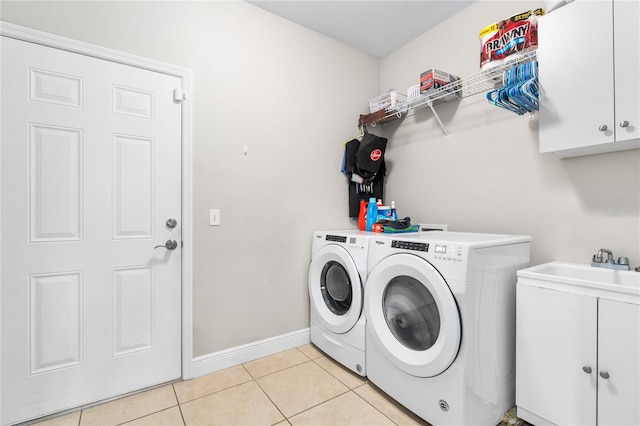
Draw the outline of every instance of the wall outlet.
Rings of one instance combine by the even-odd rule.
[[[220,224],[220,209],[210,209],[209,214],[210,222],[210,226],[219,226]]]

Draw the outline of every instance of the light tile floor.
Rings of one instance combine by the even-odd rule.
[[[41,426],[83,426],[134,425],[156,426],[227,425],[333,425],[428,425],[367,381],[329,358],[311,343],[289,350],[190,380],[179,382],[37,423]]]

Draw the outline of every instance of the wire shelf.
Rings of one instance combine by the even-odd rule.
[[[375,122],[367,124],[373,124],[392,121],[401,118],[410,110],[424,106],[429,107],[433,112],[446,135],[446,131],[433,107],[443,103],[460,100],[475,95],[493,90],[502,85],[504,72],[517,65],[529,62],[536,59],[537,53],[535,50],[518,57],[508,60],[501,64],[486,70],[471,75],[450,83],[427,94],[421,94],[415,99],[399,101],[396,107],[386,111],[384,116],[380,116]]]

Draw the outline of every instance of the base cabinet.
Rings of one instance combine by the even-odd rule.
[[[640,425],[640,307],[637,305],[600,299],[598,303],[598,369],[599,373],[598,382],[598,425]]]
[[[516,365],[516,404],[518,408],[518,416],[533,424],[582,425],[640,425],[640,347],[640,305],[636,304],[530,285],[522,285],[517,285]]]

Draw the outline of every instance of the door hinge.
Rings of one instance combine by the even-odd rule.
[[[175,88],[173,92],[173,97],[175,102],[179,102],[180,103],[187,99],[186,94],[182,88]]]

